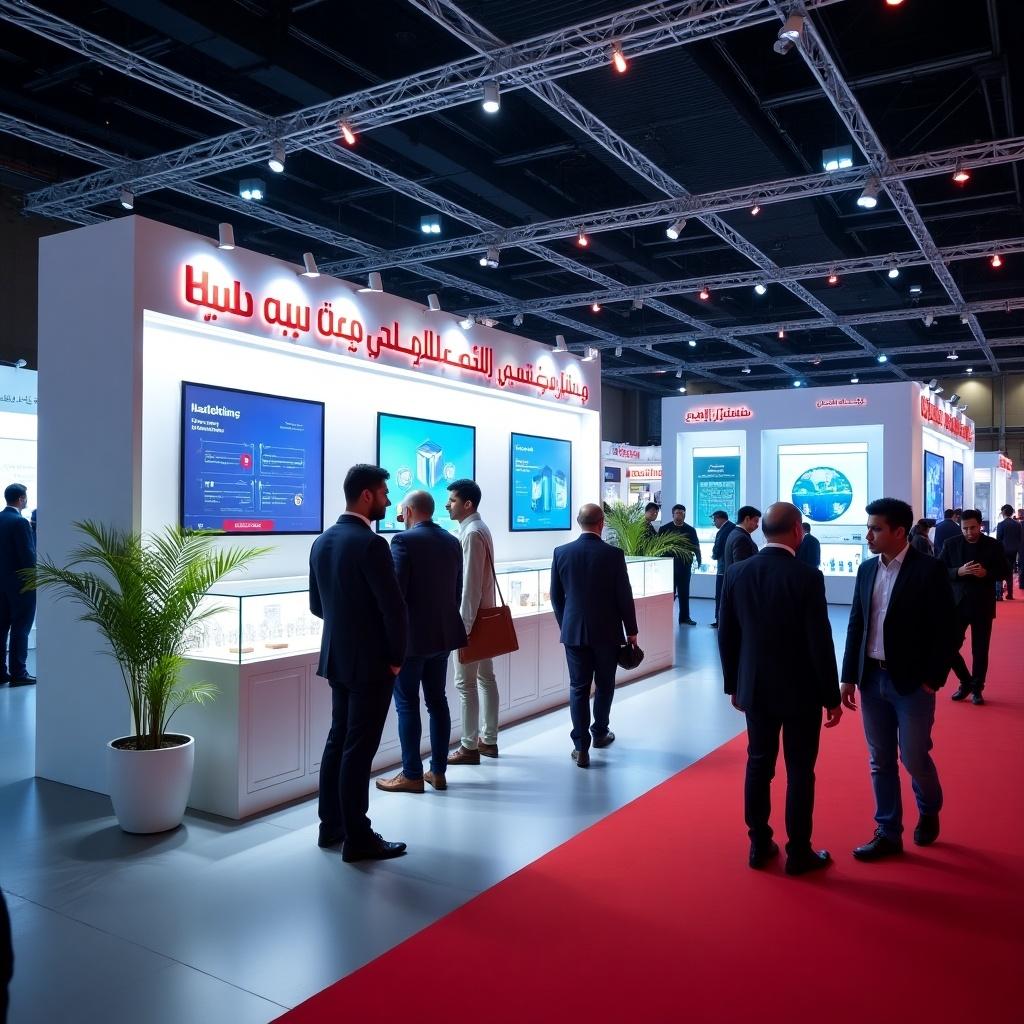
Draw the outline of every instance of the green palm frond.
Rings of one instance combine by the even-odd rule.
[[[62,567],[42,558],[34,569],[24,570],[25,590],[53,589],[59,598],[71,598],[84,609],[80,620],[96,624],[122,671],[132,711],[135,731],[142,748],[157,746],[175,712],[188,703],[205,703],[215,696],[216,688],[206,683],[177,688],[184,655],[190,645],[190,626],[222,610],[212,603],[199,607],[212,585],[266,553],[270,548],[232,548],[216,550],[217,535],[171,527],[149,536],[115,529],[89,520],[74,524],[86,540],[72,552],[68,564]]]
[[[611,533],[608,541],[618,547],[628,556],[657,557],[677,557],[689,563],[693,562],[696,552],[692,544],[680,533],[652,534],[645,519],[643,503],[638,502],[633,504],[616,502],[604,504],[606,526]]]

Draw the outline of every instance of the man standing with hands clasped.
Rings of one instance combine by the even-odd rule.
[[[895,498],[881,498],[867,505],[867,545],[874,555],[859,566],[849,621],[842,673],[842,703],[848,710],[857,711],[856,688],[860,687],[860,702],[876,808],[874,837],[852,851],[857,860],[873,861],[902,852],[903,823],[899,760],[910,774],[920,816],[914,834],[915,845],[928,846],[938,837],[943,796],[936,768],[931,756],[936,691],[944,684],[950,665],[955,621],[953,595],[941,562],[914,549],[907,539],[914,518],[910,505]]]
[[[748,753],[744,792],[745,816],[750,841],[749,866],[761,868],[779,853],[770,824],[770,786],[774,776],[781,734],[787,773],[785,823],[788,836],[786,874],[801,875],[826,867],[831,859],[829,851],[815,851],[811,844],[816,760],[819,748],[822,708],[826,708],[826,728],[837,726],[842,716],[835,657],[822,573],[795,559],[803,536],[800,509],[783,501],[770,505],[764,518],[765,549],[727,570],[721,600],[718,640],[726,693],[731,695],[733,706],[747,715]]]
[[[690,544],[693,551],[692,562],[677,555],[673,557],[674,588],[678,602],[678,624],[696,625],[690,614],[690,590],[692,569],[701,565],[701,554],[699,541],[695,528],[685,522],[686,508],[681,504],[677,504],[672,507],[672,521],[659,528],[658,534],[679,534]]]

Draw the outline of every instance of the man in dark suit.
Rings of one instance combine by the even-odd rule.
[[[396,576],[408,609],[409,631],[406,657],[396,681],[395,699],[402,756],[402,771],[391,779],[377,779],[376,788],[390,792],[424,792],[425,781],[438,790],[447,789],[446,769],[451,730],[451,717],[445,688],[449,654],[468,642],[460,611],[463,573],[463,558],[461,542],[433,521],[435,501],[427,491],[413,491],[404,500],[405,533],[395,535],[391,544]],[[419,703],[420,682],[428,714],[431,750],[430,770],[424,773],[420,753],[422,728]]]
[[[725,511],[718,510],[712,513],[712,521],[717,531],[713,544],[712,553],[712,558],[716,563],[715,618],[711,628],[718,628],[718,616],[725,571],[724,558],[725,545],[729,535],[737,525],[731,521]]]
[[[1008,565],[1005,579],[1006,585],[1006,596],[1007,600],[1013,600],[1014,571],[1022,544],[1022,526],[1014,517],[1013,507],[1006,503],[1001,508],[1001,521],[997,524],[996,539],[1002,546]],[[996,580],[996,600],[1002,600],[1002,592],[1003,580]]]
[[[22,593],[25,581],[21,574],[23,570],[33,568],[37,562],[34,537],[30,523],[22,514],[27,505],[27,488],[21,484],[14,483],[5,488],[6,506],[0,514],[0,683],[10,682],[11,687],[34,684],[37,680],[29,674],[27,666],[28,639],[36,611],[36,592]]]
[[[981,529],[982,513],[974,509],[964,509],[961,515],[961,535],[946,541],[943,547],[941,561],[948,573],[955,598],[959,629],[956,633],[952,668],[959,680],[959,687],[952,697],[953,701],[962,701],[969,696],[975,705],[984,704],[983,692],[987,673],[992,625],[996,613],[994,581],[1004,579],[1008,573],[1005,554],[999,541],[983,534]],[[968,670],[960,650],[969,626],[971,633],[972,671]]]
[[[903,824],[899,760],[910,774],[919,812],[913,841],[926,847],[938,838],[942,793],[938,774],[930,753],[936,694],[949,673],[955,620],[953,596],[945,571],[939,561],[912,548],[907,539],[914,518],[910,505],[898,499],[882,498],[867,505],[867,545],[874,555],[859,566],[842,665],[842,700],[845,708],[857,711],[856,690],[859,686],[862,719],[870,757],[871,777],[876,807],[874,837],[853,851],[854,858],[869,862],[902,852]]]
[[[675,504],[672,509],[672,522],[664,525],[658,530],[659,534],[675,533],[681,535],[691,546],[694,552],[692,561],[674,555],[673,562],[674,588],[678,603],[678,620],[679,624],[697,625],[690,615],[689,599],[692,567],[701,565],[701,556],[699,540],[695,528],[685,522],[686,508],[681,504]]]
[[[767,546],[754,557],[744,560],[728,569],[723,590],[718,641],[725,686],[734,706],[747,715],[748,755],[745,783],[745,818],[750,839],[749,866],[759,869],[779,852],[770,823],[770,787],[775,771],[781,734],[787,771],[785,822],[788,836],[786,874],[799,875],[825,867],[831,858],[827,851],[814,851],[811,844],[815,765],[818,751],[823,706],[826,710],[826,728],[837,725],[842,715],[836,665],[822,573],[796,560],[795,554],[803,538],[800,509],[784,501],[769,506],[763,525]]]
[[[324,621],[318,674],[329,681],[332,691],[332,723],[321,762],[319,811],[321,847],[343,844],[344,861],[392,858],[405,852],[405,843],[388,842],[372,830],[367,816],[369,777],[391,700],[395,679],[405,657],[407,634],[407,614],[387,542],[375,533],[370,523],[382,519],[389,504],[386,469],[361,463],[350,468],[344,482],[346,512],[314,542],[310,556],[310,610]]]
[[[584,504],[576,517],[583,533],[578,539],[555,549],[551,572],[550,597],[564,647],[570,676],[570,711],[572,722],[573,759],[580,768],[589,767],[591,738],[595,747],[602,748],[611,744],[616,736],[609,729],[610,710],[614,693],[618,651],[625,635],[628,642],[635,643],[638,631],[633,597],[622,550],[605,543],[600,537],[605,523],[603,510],[598,504]],[[592,683],[595,689],[593,723],[591,727],[590,696]]]
[[[941,551],[944,544],[947,540],[960,535],[960,526],[956,520],[956,510],[949,508],[944,511],[944,519],[936,525],[933,538],[934,554],[936,558],[941,557]]]
[[[644,513],[645,523],[645,532],[647,537],[652,537],[656,535],[658,531],[654,524],[660,518],[660,506],[654,502],[650,502],[646,504]]]
[[[820,543],[812,534],[810,524],[803,522],[802,529],[804,535],[796,554],[797,560],[816,569],[820,569],[821,560]]]
[[[759,527],[761,512],[752,506],[743,506],[738,510],[736,528],[730,533],[725,542],[723,557],[724,568],[726,573],[731,566],[756,555],[758,549],[756,543],[752,540],[751,535]]]

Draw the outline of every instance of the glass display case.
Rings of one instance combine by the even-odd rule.
[[[847,543],[839,544],[823,542],[821,546],[821,560],[820,569],[825,576],[842,576],[854,578],[863,559],[870,556],[864,545]]]

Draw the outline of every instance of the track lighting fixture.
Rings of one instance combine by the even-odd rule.
[[[850,383],[853,384],[858,384],[859,382],[859,376],[855,373],[850,379]]]
[[[692,338],[688,340],[688,347],[693,348],[697,348],[697,341]]]
[[[962,186],[969,182],[971,177],[971,173],[969,169],[965,168],[958,159],[951,179],[958,185]]]
[[[946,357],[947,360],[954,361],[959,359],[959,355],[955,350],[951,350]]]
[[[518,312],[513,319],[513,327],[521,327],[524,321],[524,314]]]
[[[594,302],[591,306],[591,311],[594,313],[599,313],[602,307],[599,302]]]
[[[311,252],[305,252],[302,257],[304,268],[300,276],[315,278],[320,276],[319,271],[314,256]]]
[[[568,351],[565,339],[562,334],[556,334],[555,341],[556,339],[555,352],[564,353]]]
[[[359,292],[364,293],[382,292],[382,280],[379,272],[370,272],[368,275],[368,281],[367,285],[358,289]],[[430,308],[433,309],[432,305]]]
[[[678,389],[679,393],[684,394],[688,393],[687,392],[687,388],[685,384],[682,384]]]
[[[576,243],[579,248],[587,248],[589,245],[589,238],[586,234],[583,228],[580,228],[577,236]]]
[[[484,84],[482,105],[485,112],[492,114],[497,113],[500,108],[500,90],[497,82],[492,81]]]
[[[756,201],[752,207],[751,206],[750,213],[753,216],[757,216],[761,213],[762,208]]]
[[[428,305],[428,310],[432,312],[441,312],[441,307],[438,295],[435,293],[431,293],[427,295]]]
[[[887,273],[888,279],[893,280],[897,279],[900,275],[900,271],[898,267],[894,264],[890,266],[890,267]]]
[[[235,247],[235,243],[232,224],[228,223],[220,223],[218,226],[218,248],[224,250],[233,250]]]
[[[949,397],[948,401],[951,406],[955,407],[960,400],[960,397],[956,392]]]
[[[494,269],[498,268],[500,260],[500,251],[496,248],[492,247],[487,249],[486,253],[480,257],[479,264],[483,267]]]
[[[459,326],[464,330],[471,330],[475,322],[472,316],[466,316],[459,321]]]
[[[707,286],[708,285],[704,285],[701,290],[699,294],[699,298],[703,301],[708,301],[710,297],[710,292]]]
[[[686,218],[679,218],[668,227],[666,229],[666,234],[669,239],[674,241],[678,239],[685,228],[687,222]]]
[[[936,378],[931,378],[927,383],[928,390],[935,391],[938,386],[938,382]]]
[[[620,44],[616,42],[612,44],[611,58],[612,64],[617,72],[621,74],[628,70],[628,63],[625,57]]]
[[[275,142],[272,146],[271,155],[268,161],[269,168],[275,173],[282,173],[285,167],[286,155],[285,149],[283,143],[279,142]]]
[[[133,192],[127,189],[122,189],[120,196],[120,203],[123,208],[127,210],[132,210],[134,206],[134,196]]]
[[[996,253],[991,256],[989,261],[992,268],[994,269],[998,269],[1002,267],[1004,262],[1000,254]]]
[[[867,182],[861,194],[857,200],[857,205],[863,209],[873,209],[877,206],[879,193],[880,195],[881,186],[878,178],[873,176]]]
[[[340,129],[343,140],[349,146],[353,146],[356,141],[356,137],[355,133],[350,125],[347,121],[342,121],[340,124]]]
[[[798,378],[793,381],[793,386],[797,388],[801,387],[803,382]]]
[[[754,289],[755,293],[759,296],[763,296],[767,291],[767,286],[760,282],[754,285]]]

